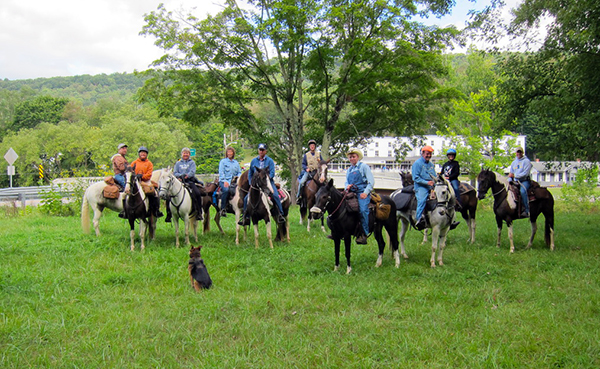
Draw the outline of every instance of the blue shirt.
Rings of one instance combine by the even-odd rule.
[[[435,181],[436,175],[435,168],[434,164],[430,161],[426,162],[424,158],[420,156],[415,162],[412,167],[412,177],[416,187],[417,186],[431,188],[427,182],[431,181]]]
[[[346,180],[344,187],[347,188],[351,184],[357,184],[349,178],[353,177],[352,174],[357,171],[359,172],[362,179],[361,183],[366,183],[366,187],[364,188],[363,193],[370,194],[374,187],[374,179],[373,175],[369,166],[359,161],[355,166],[351,166],[347,171]]]
[[[220,161],[219,166],[219,180],[222,182],[226,182],[231,183],[233,177],[241,175],[241,171],[239,163],[234,159],[225,158]]]
[[[517,158],[511,163],[510,169],[510,173],[514,174],[515,179],[520,180],[526,177],[530,177],[530,172],[532,168],[532,165],[530,161],[527,156],[523,156],[521,159]]]
[[[195,177],[196,171],[196,166],[195,162],[191,159],[186,160],[180,159],[175,163],[173,175],[179,178],[179,177],[183,178],[187,175],[188,178],[192,178]]]
[[[256,169],[261,169],[268,168],[269,179],[273,180],[275,173],[275,164],[273,160],[269,157],[265,155],[265,157],[261,160],[259,156],[256,157],[251,161],[248,175],[248,179],[250,183],[253,175]]]

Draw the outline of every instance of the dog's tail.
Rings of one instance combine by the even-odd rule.
[[[81,215],[81,223],[83,231],[86,235],[90,233],[90,224],[89,205],[87,196],[88,194],[89,189],[85,191],[82,202]]]

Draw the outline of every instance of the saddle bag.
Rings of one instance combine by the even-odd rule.
[[[346,195],[345,199],[346,203],[347,211],[351,213],[356,213],[360,211],[357,194],[353,192],[348,192]]]
[[[389,216],[391,211],[391,205],[383,204],[381,200],[381,196],[378,194],[372,191],[371,196],[371,202],[374,203],[375,207],[375,216],[377,220],[384,220],[388,219]]]
[[[104,182],[108,185],[116,185],[116,181],[115,183],[114,178],[113,176],[108,176],[104,178]]]
[[[111,199],[118,199],[120,195],[119,187],[113,184],[114,185],[107,185],[103,190],[103,194],[104,198]]]
[[[141,184],[142,190],[143,190],[145,194],[154,195],[155,193],[155,188],[153,185],[149,185],[145,183],[142,182]]]

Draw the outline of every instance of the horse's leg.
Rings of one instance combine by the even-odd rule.
[[[498,216],[496,216],[497,230],[497,248],[500,248],[501,244],[501,238],[502,224],[503,220]]]
[[[99,209],[96,204],[93,209],[94,213],[93,224],[97,238],[98,237],[100,236],[99,223],[100,219],[102,215],[102,210]]]
[[[474,217],[469,217],[468,223],[470,236],[470,243],[473,244],[475,243],[475,235],[476,225],[476,221]]]
[[[445,248],[446,244],[447,235],[449,231],[449,227],[444,228],[446,229],[441,230],[440,235],[438,246],[439,248],[438,256],[437,261],[438,259],[438,265],[442,266],[444,265],[443,260],[443,252]]]
[[[258,249],[259,247],[259,234],[258,223],[254,224],[255,244],[255,248]]]
[[[380,267],[382,264],[383,255],[385,247],[385,241],[382,234],[383,229],[383,225],[377,225],[376,227],[375,234],[375,238],[378,244],[378,251],[379,249],[378,257],[376,263],[376,267]]]
[[[175,229],[175,234],[176,248],[178,248],[180,247],[179,234],[179,217],[176,211],[173,214],[173,221]]]
[[[290,241],[290,225],[288,217],[286,217],[286,224],[285,222],[286,230],[286,237],[288,244]]]
[[[321,229],[323,233],[326,233],[326,231],[324,223],[324,217],[322,217],[320,218],[321,222]]]
[[[400,233],[400,238],[401,254],[403,258],[408,259],[408,255],[406,254],[405,247],[404,243],[406,234],[409,228],[409,221],[404,218],[401,217],[402,227]],[[398,263],[399,265],[399,260]]]
[[[134,242],[135,238],[135,230],[134,226],[135,224],[135,220],[131,219],[129,219],[130,229],[130,250],[133,251],[135,250],[135,246]]]
[[[235,216],[234,221],[235,225],[236,233],[235,241],[236,245],[239,245],[239,239],[240,227],[241,227],[238,223],[241,214],[241,210],[237,207],[234,207],[234,212]]]
[[[338,238],[334,239],[334,252],[335,260],[334,271],[337,271],[339,268],[340,260],[340,249],[341,239],[336,239]]]
[[[425,229],[423,232],[423,237],[421,245],[422,244],[426,244],[428,239],[428,233],[427,235],[428,229]]]
[[[139,233],[141,240],[141,250],[143,251],[145,248],[145,236],[147,227],[145,221],[141,220],[139,224]]]
[[[220,226],[220,221],[221,215],[220,217],[220,212],[215,205],[216,213],[214,219],[215,222],[222,236],[223,235],[225,234],[223,229],[221,225]],[[209,210],[208,210],[204,212],[207,214],[207,218],[208,218]]]
[[[440,236],[440,230],[439,225],[437,225],[432,228],[432,253],[430,261],[432,269],[436,267],[435,259],[435,255],[438,247],[438,243]]]
[[[273,249],[272,231],[272,225],[269,219],[269,222],[266,223],[266,230],[267,236],[269,243],[271,249]]]
[[[346,235],[344,239],[345,247],[345,254],[347,262],[347,270],[346,274],[350,274],[352,269],[351,266],[351,260],[350,262],[351,256],[351,246],[352,242],[351,235]]]
[[[186,246],[190,246],[189,234],[190,230],[190,216],[189,214],[185,214],[187,215],[183,217],[184,223],[184,228],[185,242]]]
[[[526,247],[526,249],[529,249],[531,247],[537,231],[537,223],[532,217],[531,222],[531,235],[528,243]]]
[[[507,224],[509,240],[510,242],[510,253],[514,253],[514,249],[513,230],[513,226],[512,222],[509,224]]]

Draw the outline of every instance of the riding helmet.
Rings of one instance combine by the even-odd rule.
[[[314,144],[317,145],[317,142],[313,139],[312,139],[308,141],[308,145],[310,146],[310,144]]]
[[[147,154],[149,153],[148,149],[144,146],[141,146],[138,150],[138,154],[142,151],[146,152]]]
[[[446,155],[451,155],[451,154],[456,156],[457,152],[455,149],[452,148],[448,150],[447,151]]]

